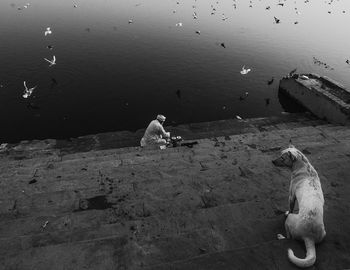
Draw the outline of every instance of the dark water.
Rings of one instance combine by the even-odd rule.
[[[350,66],[344,62],[350,58],[350,1],[345,0],[333,1],[281,1],[285,6],[279,6],[276,0],[246,1],[221,0],[217,1],[191,0],[155,0],[59,0],[55,1],[33,0],[28,8],[23,8],[25,1],[0,0],[0,98],[1,142],[12,142],[24,139],[47,138],[63,138],[108,131],[143,128],[159,113],[167,115],[167,124],[175,124],[233,118],[236,114],[244,118],[278,115],[285,110],[278,99],[278,79],[296,67],[299,72],[314,72],[332,77],[346,86],[350,87]],[[38,86],[27,100],[23,98],[23,81],[27,81],[28,87]],[[57,64],[51,67],[43,58],[52,59],[53,54],[57,59]],[[239,74],[243,65],[253,70],[246,75]],[[52,35],[44,36],[45,27],[51,27]],[[315,64],[313,57],[329,66]],[[278,24],[274,24],[274,15],[282,21]],[[276,78],[271,85],[266,84],[272,77]],[[245,91],[250,94],[242,101],[239,97],[245,97]],[[47,45],[52,45],[54,49],[48,50]],[[181,21],[182,27],[175,26]],[[196,11],[197,19],[192,16]]]

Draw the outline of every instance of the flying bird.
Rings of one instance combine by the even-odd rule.
[[[44,31],[45,36],[50,35],[48,34],[52,34],[51,28],[49,27],[47,27],[45,33]]]
[[[180,100],[181,98],[181,90],[177,90],[176,93],[177,96]]]
[[[30,96],[37,86],[31,87],[33,88],[28,88],[26,84],[26,81],[24,81],[24,85],[25,89],[23,95],[22,94],[23,98],[28,98]]]
[[[248,68],[247,70],[245,67],[246,66],[243,66],[241,71],[239,72],[243,75],[249,74],[248,73],[252,70]]]
[[[53,89],[58,83],[56,79],[55,78],[51,78],[51,83],[50,88]]]
[[[49,63],[50,63],[49,67],[50,67],[56,64],[56,58],[54,55],[52,60],[50,60],[46,58],[43,59],[45,60]]]
[[[27,107],[28,109],[37,110],[41,108],[35,104],[36,103],[30,102],[27,104]]]
[[[182,27],[183,24],[181,23],[183,22],[179,22],[175,24],[175,26],[180,27]]]
[[[249,93],[247,92],[245,92],[245,96],[244,97],[240,96],[239,99],[239,100],[243,101],[244,100],[248,97]]]
[[[275,22],[276,24],[280,23],[280,19],[279,19],[276,17],[274,17]]]
[[[225,44],[223,43],[219,44],[224,48],[226,48]]]
[[[270,85],[273,83],[274,79],[274,77],[272,77],[271,80],[268,81],[267,84]]]

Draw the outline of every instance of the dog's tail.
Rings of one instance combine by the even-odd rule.
[[[304,238],[304,240],[306,248],[306,257],[305,259],[301,259],[296,257],[291,249],[288,249],[288,256],[291,262],[298,266],[303,268],[312,266],[315,263],[316,259],[316,255],[315,244],[313,240],[309,238]]]

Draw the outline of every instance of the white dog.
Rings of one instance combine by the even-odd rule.
[[[308,267],[313,265],[316,260],[316,255],[315,244],[322,241],[326,234],[323,219],[323,212],[324,198],[318,174],[304,154],[291,145],[287,149],[283,150],[280,157],[272,161],[275,166],[286,167],[290,168],[292,172],[289,193],[289,210],[286,214],[285,228],[287,237],[304,241],[306,248],[306,259],[301,259],[296,257],[291,249],[288,250],[288,256],[291,262],[300,267]],[[299,207],[299,211],[296,215],[293,212],[296,199]],[[283,239],[283,235],[278,235],[278,239]]]

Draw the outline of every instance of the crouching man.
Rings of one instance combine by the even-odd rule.
[[[156,120],[151,121],[147,128],[143,137],[140,142],[141,146],[142,147],[150,145],[163,146],[164,146],[168,143],[167,142],[165,138],[169,138],[170,136],[170,132],[166,132],[164,129],[163,125],[165,121],[166,117],[162,115],[157,115],[157,116]]]

